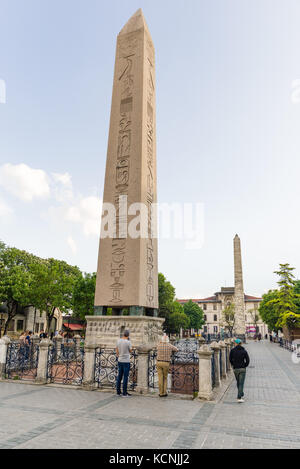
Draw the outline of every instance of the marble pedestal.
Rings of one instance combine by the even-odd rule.
[[[99,347],[115,348],[117,340],[121,337],[124,330],[130,330],[130,339],[134,348],[143,345],[148,345],[152,347],[155,347],[163,334],[163,330],[162,327],[165,320],[161,318],[142,316],[87,316],[86,343],[88,345],[95,345]]]

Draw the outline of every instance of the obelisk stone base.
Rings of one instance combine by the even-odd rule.
[[[117,340],[120,338],[125,330],[130,330],[130,339],[133,346],[135,348],[142,345],[148,345],[155,348],[163,333],[162,327],[165,320],[164,318],[160,318],[144,316],[87,316],[86,344],[91,345],[95,345],[99,347],[115,348]]]

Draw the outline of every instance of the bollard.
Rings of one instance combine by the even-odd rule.
[[[96,349],[100,347],[99,346],[94,344],[85,344],[84,351],[84,368],[83,385],[87,390],[91,390],[95,388],[95,357]]]
[[[211,357],[213,352],[208,345],[204,345],[198,350],[199,360],[199,391],[198,398],[201,400],[211,400],[212,396],[212,388],[211,365]]]
[[[141,394],[147,394],[149,391],[148,381],[149,382],[148,376],[149,370],[149,352],[151,351],[152,347],[146,344],[137,347],[138,355],[138,363],[137,370],[138,368],[137,381],[137,386],[136,391]]]
[[[35,381],[40,384],[47,384],[48,370],[48,358],[49,346],[53,344],[51,340],[47,339],[42,339],[39,345],[39,358],[38,363],[37,376]]]
[[[213,350],[215,362],[215,385],[216,387],[220,386],[221,382],[220,369],[220,358],[221,348],[217,342],[213,342],[211,345],[211,349]]]
[[[5,379],[6,362],[7,354],[8,347],[11,342],[11,339],[7,336],[3,336],[0,340],[0,379]]]
[[[221,348],[221,354],[222,366],[221,379],[226,379],[227,375],[226,368],[226,345],[224,341],[220,341],[219,344],[219,345]]]

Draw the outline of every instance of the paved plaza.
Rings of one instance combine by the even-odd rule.
[[[251,343],[247,346],[251,361],[246,380],[245,395],[247,401],[243,404],[236,403],[236,389],[234,381],[219,402],[205,402],[178,399],[135,396],[127,399],[117,397],[111,393],[103,392],[89,392],[67,387],[39,386],[22,383],[0,382],[0,448],[77,448],[140,449],[233,448],[300,448],[300,364],[294,364],[291,359],[291,353],[274,344],[265,341],[260,343]]]

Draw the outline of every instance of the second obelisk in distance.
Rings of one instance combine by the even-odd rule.
[[[118,35],[112,101],[106,170],[103,202],[113,204],[116,211],[116,233],[112,238],[100,239],[95,300],[95,313],[99,315],[106,314],[107,307],[113,308],[113,314],[122,314],[123,308],[129,308],[131,315],[156,315],[158,307],[157,239],[153,235],[152,229],[155,223],[152,207],[157,201],[156,166],[156,117],[155,94],[155,55],[153,43],[142,10],[138,10],[130,19]],[[147,237],[135,239],[128,235],[128,231],[124,221],[124,211],[120,209],[119,200],[126,201],[129,207],[137,203],[143,203],[147,209]],[[128,217],[128,225],[139,214],[132,212]],[[105,221],[103,217],[101,233],[105,230]]]

